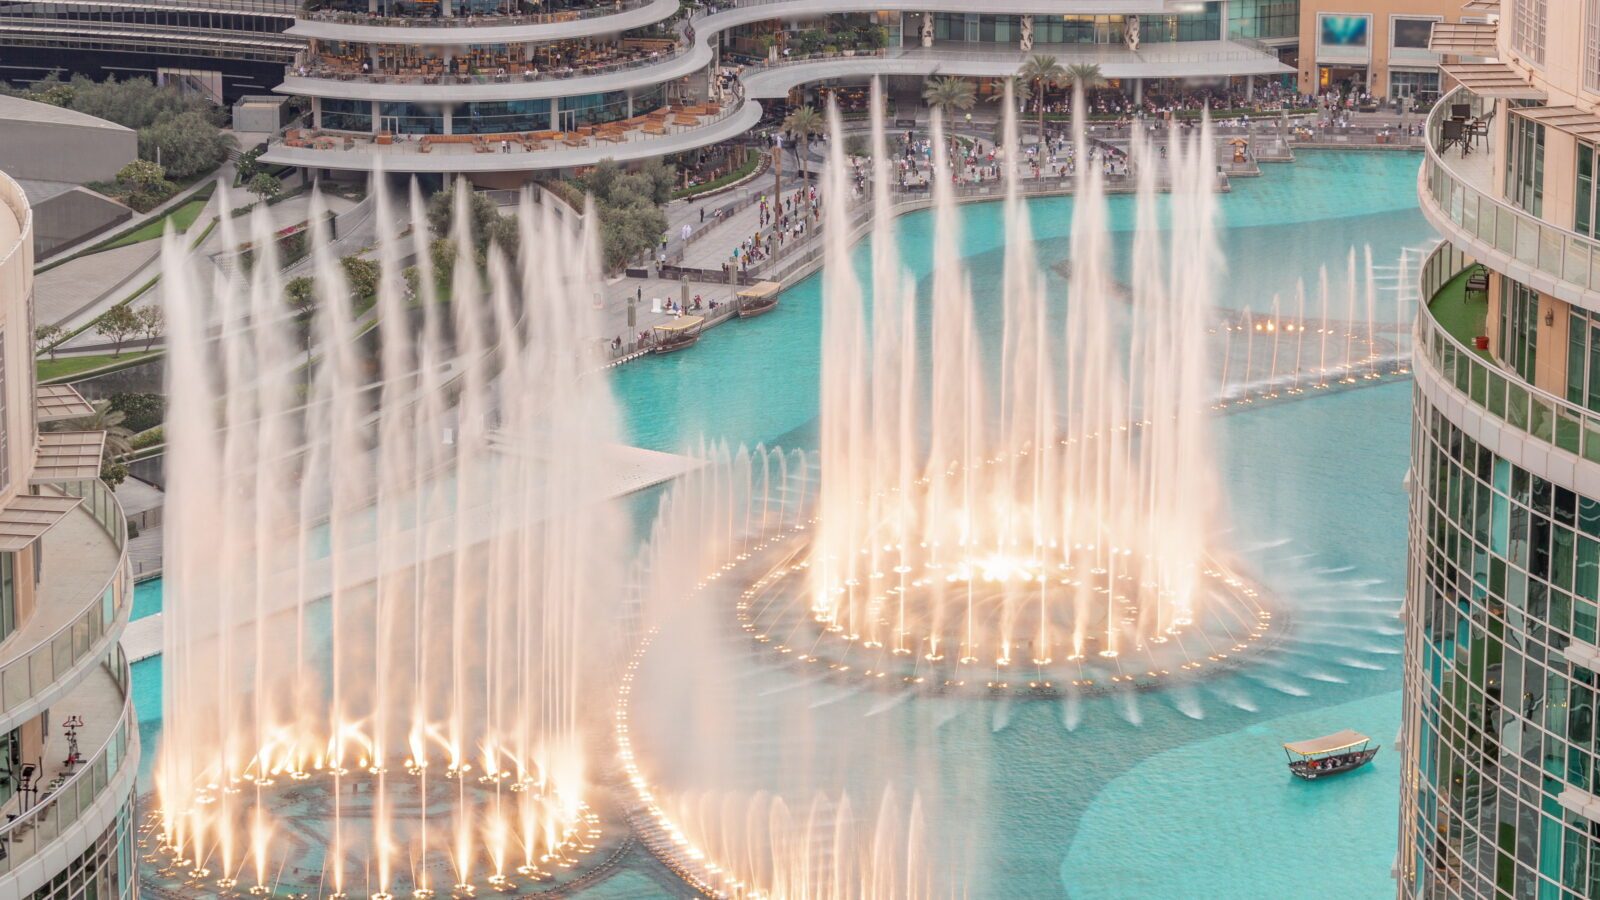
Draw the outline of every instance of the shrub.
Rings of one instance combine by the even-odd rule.
[[[248,183],[248,190],[263,199],[271,199],[281,195],[283,188],[282,182],[277,177],[265,172],[257,172]]]
[[[219,131],[203,112],[189,111],[161,119],[139,130],[139,151],[142,158],[149,160],[159,158],[167,173],[176,179],[188,179],[212,170],[221,164],[235,145],[234,138]]]
[[[143,432],[156,427],[163,422],[166,405],[164,397],[160,393],[140,392],[119,392],[111,395],[108,399],[111,409],[123,413],[122,426],[133,432]]]
[[[380,265],[375,261],[351,255],[340,260],[346,282],[354,297],[365,300],[375,297],[380,278]]]

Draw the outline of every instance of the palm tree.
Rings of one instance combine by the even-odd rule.
[[[948,118],[951,112],[957,110],[964,111],[972,108],[976,100],[975,86],[971,81],[957,77],[943,77],[926,81],[922,97],[929,106],[943,110]]]
[[[1011,88],[1012,99],[1018,106],[1017,112],[1025,107],[1031,96],[1031,91],[1028,83],[1020,80],[1016,76],[1006,79]],[[994,143],[997,148],[1005,145],[1005,131],[1006,111],[1003,110],[1001,115],[996,120],[994,131]],[[988,101],[994,103],[1004,103],[1006,99],[1006,92],[1002,90],[993,93],[988,97]]]
[[[108,464],[131,452],[131,432],[122,425],[126,415],[121,411],[111,408],[110,400],[93,404],[94,413],[73,419],[44,423],[39,426],[41,431],[101,431],[105,432],[104,461]]]
[[[1082,87],[1086,94],[1090,89],[1104,85],[1106,81],[1099,65],[1091,63],[1079,63],[1067,66],[1063,82],[1067,84],[1076,84]]]
[[[806,156],[811,138],[824,130],[822,116],[811,106],[802,106],[790,112],[783,122],[783,127],[796,142],[796,154],[803,177],[808,177],[808,165]]]
[[[1044,137],[1044,113],[1045,91],[1047,87],[1060,85],[1066,77],[1068,71],[1062,67],[1055,56],[1046,54],[1034,54],[1027,59],[1018,70],[1017,76],[1023,83],[1033,86],[1032,95],[1036,100],[1039,128],[1039,138],[1042,143]]]

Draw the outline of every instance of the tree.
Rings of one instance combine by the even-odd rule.
[[[1044,122],[1045,92],[1048,87],[1060,85],[1067,76],[1067,72],[1059,63],[1055,56],[1046,54],[1034,54],[1029,57],[1018,70],[1017,77],[1022,81],[1032,87],[1032,95],[1036,100],[1040,142],[1044,140]]]
[[[380,281],[380,268],[378,262],[353,255],[342,257],[340,261],[346,282],[354,297],[364,301],[375,296]]]
[[[111,395],[107,401],[110,409],[123,415],[122,425],[131,433],[140,433],[156,427],[163,422],[166,408],[165,399],[161,393],[145,392],[118,392]]]
[[[158,206],[176,192],[177,186],[167,179],[165,169],[150,160],[136,160],[124,166],[116,175],[117,184],[129,206],[140,212],[145,212]]]
[[[257,172],[249,181],[247,187],[250,192],[255,194],[264,200],[269,200],[280,195],[283,188],[281,180],[268,172]]]
[[[127,339],[137,333],[140,326],[137,313],[126,302],[113,306],[95,320],[96,330],[98,334],[111,340],[114,348],[113,357],[119,356],[122,345]]]
[[[948,116],[954,111],[971,109],[976,101],[976,90],[972,82],[966,79],[952,76],[928,80],[925,84],[922,96],[930,107],[940,109]]]
[[[147,305],[139,309],[135,314],[138,335],[146,340],[146,351],[152,347],[154,340],[164,334],[165,324],[164,309],[162,305],[157,303]]]
[[[158,160],[169,175],[177,179],[188,179],[213,170],[223,162],[236,144],[232,136],[225,134],[201,111],[193,110],[173,116],[164,117],[150,125],[139,129],[138,141],[141,159]]]
[[[1086,91],[1106,84],[1100,65],[1092,63],[1077,63],[1066,67],[1064,83],[1069,84],[1076,84]]]
[[[314,311],[316,303],[315,283],[311,276],[299,276],[288,281],[284,286],[285,300],[297,318],[307,318]]]
[[[810,139],[824,131],[822,116],[811,106],[802,106],[790,112],[783,122],[783,127],[796,143],[796,154],[799,161],[803,177],[809,177],[807,155]]]
[[[266,149],[266,144],[261,144],[244,151],[236,162],[236,172],[238,183],[248,185],[261,170],[259,159]]]
[[[65,329],[57,324],[44,324],[37,327],[34,335],[36,347],[36,352],[43,352],[48,351],[51,359],[55,359],[59,343],[65,334]]]
[[[486,193],[470,191],[468,198],[468,222],[475,247],[481,251],[487,245],[489,230],[493,223],[501,217],[498,208]],[[452,237],[452,228],[455,216],[455,200],[454,187],[436,193],[427,201],[427,217],[431,233],[437,238],[443,239]]]

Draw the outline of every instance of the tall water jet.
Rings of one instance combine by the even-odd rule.
[[[470,233],[461,185],[451,238],[458,259],[447,286],[435,281],[422,202],[413,187],[408,216],[420,251],[412,290],[402,269],[401,218],[379,179],[374,183],[380,276],[370,312],[357,307],[323,229],[320,201],[313,199],[311,243],[317,304],[310,318],[297,317],[283,299],[272,223],[262,206],[251,216],[248,262],[205,286],[175,237],[164,248],[170,374],[168,550],[163,668],[165,733],[156,775],[161,848],[184,891],[288,891],[330,896],[442,896],[569,879],[601,839],[588,760],[604,729],[584,713],[593,661],[608,658],[605,598],[616,596],[615,562],[625,546],[619,513],[608,500],[608,451],[615,445],[617,417],[605,378],[591,376],[589,287],[599,275],[594,222],[524,197],[516,215],[520,247],[486,246]],[[240,247],[225,201],[224,246]]]

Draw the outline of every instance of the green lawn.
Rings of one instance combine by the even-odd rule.
[[[1458,275],[1442,287],[1429,304],[1429,309],[1440,326],[1467,347],[1474,348],[1476,337],[1486,334],[1487,300],[1482,294],[1475,294],[1468,301],[1465,287],[1471,268]],[[1487,360],[1492,358],[1488,351],[1476,351]]]
[[[114,363],[138,359],[150,355],[151,351],[133,350],[125,350],[119,357],[107,354],[76,356],[63,356],[53,360],[40,358],[36,365],[38,381],[43,381],[84,372]]]
[[[185,232],[198,217],[210,198],[196,198],[186,202],[165,216],[149,221],[139,228],[106,244],[100,249],[110,249],[159,238],[163,234],[166,221],[170,219],[178,232]]]

